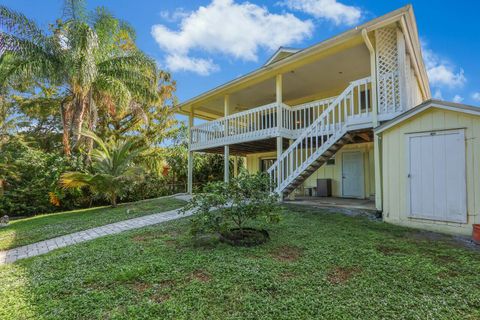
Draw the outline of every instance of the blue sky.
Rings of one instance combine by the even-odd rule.
[[[303,48],[323,40],[371,19],[403,6],[409,2],[394,0],[385,1],[375,0],[252,0],[248,2],[241,0],[160,1],[156,0],[89,0],[88,7],[105,6],[118,17],[130,22],[136,29],[140,48],[157,60],[160,66],[170,70],[178,85],[178,98],[182,101],[255,69],[264,63],[279,45]],[[413,3],[431,82],[432,94],[445,100],[462,102],[480,106],[480,25],[478,21],[480,1],[462,0],[453,1],[439,0],[434,2],[425,0],[413,1]],[[63,0],[1,0],[2,4],[26,14],[45,27],[61,14]]]

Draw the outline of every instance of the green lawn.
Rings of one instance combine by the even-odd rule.
[[[324,212],[320,209],[284,206],[282,222],[270,228],[271,242],[255,248],[236,248],[216,242],[194,242],[188,234],[187,219],[180,220],[95,240],[52,252],[46,255],[20,261],[12,265],[0,266],[0,319],[300,319],[480,319],[480,254],[478,250],[465,248],[447,236],[441,236],[371,221],[363,217],[351,217]]]
[[[154,213],[171,210],[183,206],[186,202],[172,198],[161,198],[157,199],[147,200],[131,204],[120,205],[116,208],[104,207],[77,210],[52,214],[39,215],[34,217],[13,221],[6,228],[0,228],[0,251],[24,245],[83,230],[127,219]]]

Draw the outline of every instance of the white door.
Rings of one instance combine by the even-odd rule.
[[[363,162],[363,156],[361,152],[343,152],[342,155],[342,194],[344,197],[363,198],[364,196],[364,185]]]
[[[466,186],[465,163],[465,139],[463,130],[443,131],[408,135],[407,139],[408,145],[408,168],[410,216],[420,218],[443,221],[466,222]]]

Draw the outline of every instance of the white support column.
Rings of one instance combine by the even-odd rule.
[[[377,92],[377,82],[376,78],[377,72],[376,59],[376,55],[375,50],[371,42],[366,29],[362,29],[362,36],[367,47],[370,53],[370,73],[372,86],[371,90],[372,108],[372,123],[374,128],[378,126],[379,122],[378,121],[378,115]]]
[[[276,77],[276,93],[277,113],[277,129],[279,133],[280,131],[283,126],[283,119],[282,108],[281,108],[283,101],[283,79],[282,74],[278,74]]]
[[[378,135],[374,134],[374,168],[375,190],[375,203],[377,211],[383,211],[383,201],[382,197],[383,191],[382,174],[382,156],[381,158],[382,150],[382,146],[381,139]]]
[[[372,123],[374,129],[379,125],[378,116],[378,105],[377,90],[378,86],[377,79],[377,63],[375,50],[368,36],[368,32],[364,29],[362,31],[362,35],[366,45],[370,52],[370,65],[371,69],[372,89]],[[382,186],[381,145],[381,141],[378,136],[374,134],[374,170],[375,192],[375,202],[377,211],[382,211],[383,207],[382,200]]]
[[[228,145],[224,145],[224,182],[229,182],[229,160],[230,154]],[[224,115],[226,118],[229,114],[230,110],[230,102],[229,95],[225,95],[224,98]],[[229,136],[228,135],[228,122],[225,122],[224,131],[225,137]]]
[[[283,152],[283,139],[280,135],[280,131],[282,122],[282,111],[281,106],[283,102],[283,87],[282,74],[276,75],[276,92],[277,114],[277,129],[278,134],[276,143],[277,153],[277,161],[279,160]],[[279,184],[282,180],[283,171],[281,166],[279,166],[277,172],[278,176],[276,177]]]
[[[187,191],[189,194],[193,194],[193,151],[191,151],[192,135],[192,129],[194,122],[194,112],[193,107],[192,105],[189,115],[189,126],[188,124],[189,132],[189,141],[188,162],[187,183]]]

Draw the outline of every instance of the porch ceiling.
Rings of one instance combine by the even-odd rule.
[[[343,91],[350,81],[356,80],[370,75],[370,60],[369,51],[362,42],[350,47],[336,53],[302,66],[283,74],[283,101],[288,104],[292,105],[332,96],[336,95]],[[242,89],[229,94],[230,96],[231,113],[239,112],[270,103],[275,101],[275,78],[270,78],[254,85]],[[201,113],[209,114],[213,117],[223,117],[224,113],[224,97],[219,95],[195,107],[196,112]]]

